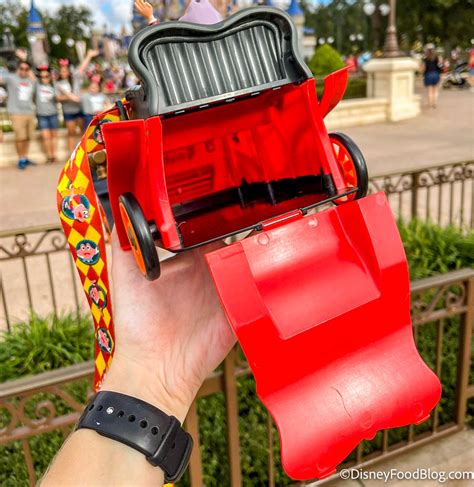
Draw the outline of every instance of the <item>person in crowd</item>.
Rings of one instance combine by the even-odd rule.
[[[88,91],[80,96],[80,100],[86,128],[90,124],[94,116],[95,115],[102,112],[107,109],[108,101],[106,96],[101,91],[100,77],[94,75],[91,79]]]
[[[356,73],[358,70],[358,61],[357,57],[353,54],[351,52],[347,58],[345,62],[346,62],[346,66],[348,67],[348,71],[352,73]]]
[[[36,111],[38,122],[38,127],[41,132],[45,153],[47,157],[47,163],[52,163],[57,161],[56,157],[57,141],[57,133],[59,125],[56,95],[51,73],[48,66],[41,66],[38,68],[39,74],[39,82],[36,88]]]
[[[439,92],[440,74],[442,70],[441,64],[433,44],[428,44],[426,47],[426,52],[424,60],[424,84],[427,89],[428,95],[428,102],[430,107],[436,108]]]
[[[86,70],[91,60],[100,53],[94,50],[89,50],[84,59],[76,70],[71,69],[70,65],[68,60],[60,60],[59,79],[56,84],[57,96],[58,101],[62,104],[64,119],[67,130],[69,152],[72,152],[76,145],[78,136],[77,129],[83,130],[83,115],[81,111],[80,97],[81,87]]]
[[[0,83],[5,85],[8,92],[7,111],[9,114],[15,136],[15,140],[18,159],[18,169],[23,170],[29,165],[35,164],[28,157],[29,143],[33,136],[35,128],[35,118],[34,95],[36,83],[36,79],[25,54],[17,51],[19,59],[17,70],[13,73],[7,72],[0,75]]]
[[[116,87],[113,79],[111,75],[112,74],[107,74],[105,80],[103,89],[105,93],[113,93],[116,91]]]

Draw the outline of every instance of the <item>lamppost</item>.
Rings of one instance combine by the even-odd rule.
[[[386,15],[390,14],[387,27],[383,53],[381,58],[374,58],[365,63],[363,68],[368,74],[367,93],[369,97],[384,98],[388,101],[386,113],[387,121],[398,121],[416,117],[420,112],[420,99],[415,94],[415,74],[419,66],[417,61],[400,53],[397,40],[395,23],[396,9],[396,0],[388,0],[384,8]],[[384,13],[380,4],[379,10],[381,17]]]
[[[342,35],[341,31],[342,23],[341,25],[342,17],[342,9],[344,8],[342,4],[338,3],[336,7],[337,13],[335,18],[336,30],[336,41],[338,53],[342,51]]]
[[[364,40],[364,36],[362,33],[358,33],[356,34],[350,34],[349,39],[352,43],[358,42],[362,42]]]
[[[376,50],[379,48],[380,16],[384,17],[388,15],[392,10],[391,6],[385,3],[383,3],[377,6],[373,1],[369,0],[364,0],[362,8],[364,13],[368,18],[372,18],[372,24],[373,28],[376,32],[374,42]],[[368,38],[368,28],[366,34],[366,38]],[[376,12],[378,12],[376,16],[372,17]]]
[[[396,0],[390,0],[389,23],[387,28],[383,52],[383,57],[389,58],[398,57],[402,55],[399,49],[397,37],[396,20]]]

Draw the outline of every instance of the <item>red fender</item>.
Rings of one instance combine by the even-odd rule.
[[[343,97],[347,87],[348,81],[348,68],[347,66],[326,76],[324,80],[324,90],[319,104],[321,112],[323,118],[340,102]]]
[[[334,473],[337,465],[364,439],[372,439],[378,430],[423,422],[440,398],[441,388],[438,378],[424,363],[415,347],[409,311],[410,289],[406,259],[397,228],[385,195],[380,193],[305,217],[297,211],[267,223],[261,233],[208,254],[206,258],[228,318],[238,338],[256,379],[258,395],[273,416],[280,433],[283,466],[290,477],[301,480],[325,477]]]

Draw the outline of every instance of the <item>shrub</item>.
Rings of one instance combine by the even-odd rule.
[[[315,76],[324,76],[345,66],[345,64],[338,52],[328,44],[324,44],[316,49],[314,54],[308,63],[308,66]]]
[[[33,314],[28,322],[17,324],[13,326],[11,333],[3,333],[3,338],[0,342],[0,382],[31,374],[38,373],[70,365],[93,358],[94,343],[93,336],[93,330],[89,316],[65,315],[61,317],[54,317],[40,318]]]
[[[365,77],[361,78],[351,78],[350,76],[346,90],[342,99],[367,98],[367,80]],[[324,80],[321,76],[321,79],[316,79],[316,90],[318,98],[320,101],[324,91]]]
[[[93,329],[89,315],[83,316],[72,314],[59,317],[50,316],[46,318],[40,318],[33,314],[27,322],[15,324],[10,333],[3,333],[0,342],[0,382],[31,374],[39,373],[92,359],[94,350]],[[16,487],[29,485],[28,476],[20,442],[15,442],[0,446],[0,485]],[[40,478],[64,440],[62,431],[54,431],[31,438],[29,442],[36,474]],[[52,400],[58,415],[66,414],[72,411],[64,401],[51,394],[37,394],[26,404],[25,411],[30,418],[36,417],[35,408],[39,401]],[[81,380],[66,386],[65,390],[78,402],[85,403],[87,391],[90,386],[87,380]],[[0,410],[0,429],[11,419],[5,410]]]
[[[441,227],[435,224],[415,219],[406,224],[399,222],[399,229],[408,260],[411,279],[417,279],[466,267],[474,267],[474,231],[464,234],[455,227]]]
[[[343,99],[366,98],[367,96],[367,79],[364,77],[360,78],[349,78],[348,86],[347,87]]]

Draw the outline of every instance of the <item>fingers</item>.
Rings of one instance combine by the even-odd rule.
[[[118,282],[122,279],[128,278],[129,279],[136,274],[141,278],[141,275],[133,255],[132,251],[125,251],[121,249],[117,233],[114,226],[110,237],[112,252],[112,278]]]
[[[146,2],[143,0],[135,0],[135,7],[140,11],[142,11],[145,7],[146,9]]]

